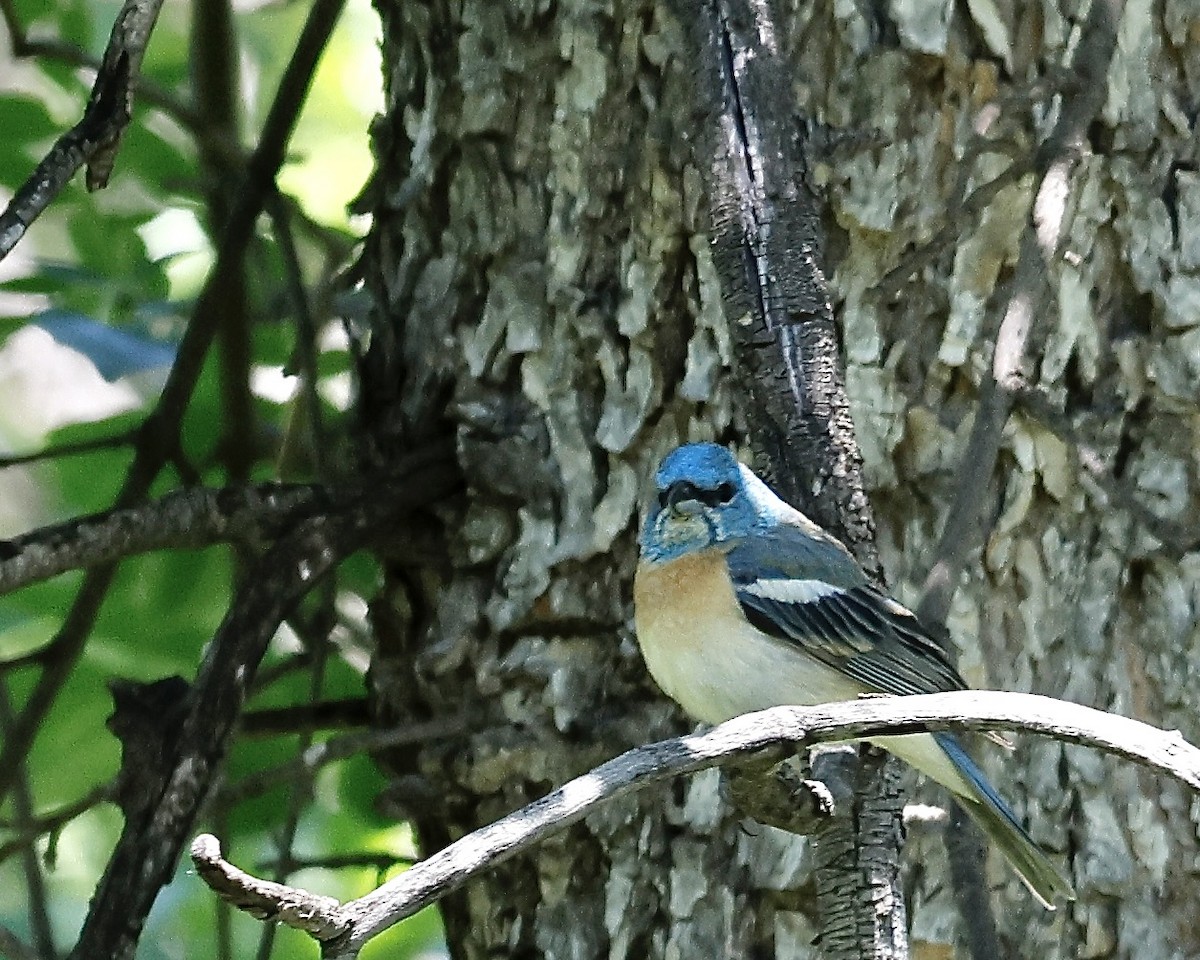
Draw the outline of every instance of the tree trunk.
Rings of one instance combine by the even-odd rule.
[[[1189,677],[1197,639],[1197,436],[1200,195],[1194,128],[1200,100],[1200,23],[1182,3],[1098,5],[1080,14],[1051,5],[810,3],[774,10],[775,39],[791,66],[789,96],[816,152],[808,173],[828,194],[827,261],[884,567],[897,596],[915,606],[930,569],[933,619],[945,618],[964,673],[974,686],[1041,691],[1200,735],[1200,689]],[[379,647],[372,677],[380,720],[466,714],[468,738],[381,759],[394,780],[389,796],[431,851],[630,746],[689,727],[649,681],[628,624],[639,505],[660,455],[685,439],[743,440],[745,406],[730,371],[734,344],[711,251],[703,79],[685,3],[381,3],[389,112],[375,128],[379,167],[363,273],[376,306],[362,370],[363,456],[382,461],[433,436],[454,436],[470,492],[440,530],[416,530],[396,550],[374,611]],[[805,839],[755,824],[743,830],[710,773],[617,804],[442,904],[453,956],[817,956],[814,882]],[[1166,958],[1198,954],[1197,811],[1182,788],[1081,750],[1022,738],[1014,755],[981,750],[993,780],[1076,879],[1080,901],[1045,914],[995,856],[988,872],[1002,955]],[[920,827],[908,840],[913,956],[940,957],[965,940],[937,827]]]

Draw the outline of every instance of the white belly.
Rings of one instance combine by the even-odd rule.
[[[723,556],[714,550],[701,552],[664,565],[640,565],[635,580],[635,628],[647,667],[660,688],[695,719],[716,724],[748,712],[784,705],[805,706],[856,699],[863,691],[862,685],[804,653],[797,646],[765,636],[744,618],[735,599]],[[954,791],[973,798],[975,794],[930,735],[907,736],[871,738],[875,742]]]

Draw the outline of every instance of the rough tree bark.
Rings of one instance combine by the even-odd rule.
[[[822,200],[810,179],[813,147],[791,97],[778,95],[789,86],[790,65],[779,42],[778,11],[762,0],[709,0],[691,7],[701,101],[708,104],[698,160],[707,173],[713,257],[734,345],[734,372],[756,465],[781,494],[846,543],[880,588],[887,589],[875,543],[875,527],[865,489],[862,456],[855,436],[826,269]],[[908,956],[906,907],[900,889],[899,851],[903,829],[900,763],[879,758],[859,765],[851,748],[814,759],[812,772],[831,797],[845,786],[830,815],[795,831],[811,834],[821,941],[826,960],[902,960]],[[741,788],[735,795],[738,808],[753,818],[784,826],[759,812],[783,802],[796,807],[789,781],[771,770],[756,789]]]
[[[791,66],[789,96],[824,150],[809,173],[828,195],[829,265],[852,405],[890,583],[914,605],[956,498],[982,504],[983,532],[951,571],[947,625],[972,684],[1055,694],[1177,728],[1196,741],[1199,689],[1189,676],[1198,641],[1197,398],[1200,393],[1200,183],[1195,130],[1200,101],[1200,23],[1184,2],[1108,4],[1116,41],[1089,79],[1105,92],[1083,140],[1066,144],[1067,172],[1052,198],[1041,187],[1047,139],[1081,90],[1069,67],[1096,18],[1076,4],[844,4],[827,0],[776,9],[777,40]],[[688,726],[650,685],[628,627],[638,503],[658,457],[681,440],[746,436],[730,368],[733,350],[710,246],[709,204],[695,150],[703,119],[687,5],[654,1],[380,3],[389,107],[375,130],[379,163],[364,273],[376,303],[363,370],[363,457],[381,461],[431,435],[453,435],[471,490],[456,510],[390,560],[388,585],[373,605],[380,649],[371,675],[380,720],[468,712],[474,733],[460,742],[385,756],[395,810],[414,817],[424,847],[432,850],[629,746]],[[763,826],[742,830],[710,774],[616,806],[444,903],[453,956],[815,956],[814,883],[805,840]],[[995,857],[989,875],[1004,955],[1164,958],[1197,955],[1197,812],[1178,787],[1078,750],[1023,739],[1013,756],[987,755],[988,770],[1077,880],[1079,903],[1045,915]],[[964,456],[1002,320],[1017,296],[1033,297],[1032,328],[1009,382],[1014,411],[1003,422],[995,468],[976,481]],[[960,938],[943,847],[933,828],[909,836],[912,954],[942,958]],[[1018,270],[1022,250],[1046,238],[1047,202],[1058,198],[1058,231],[1035,271]]]

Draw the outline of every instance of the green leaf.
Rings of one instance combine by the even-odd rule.
[[[204,550],[168,550],[124,561],[97,624],[98,637],[88,647],[88,659],[103,664],[112,674],[148,682],[174,673],[192,677],[206,644],[212,639],[228,607],[231,567],[226,548],[215,547]]]
[[[91,513],[108,509],[115,499],[120,488],[124,475],[133,457],[132,449],[106,449],[62,459],[56,462],[53,477],[61,497],[71,515]]]
[[[88,442],[94,440],[126,436],[139,427],[146,419],[146,412],[138,410],[122,413],[95,421],[67,425],[52,432],[47,439],[46,447],[51,448]]]
[[[199,182],[195,149],[185,142],[175,142],[145,123],[133,123],[124,139],[118,162],[121,176],[135,176],[143,186],[154,195],[165,198],[176,197],[193,198],[198,191]]]
[[[32,772],[36,804],[42,808],[58,806],[75,799],[116,775],[120,759],[120,745],[104,725],[112,710],[112,700],[105,682],[109,677],[86,659],[75,666],[59,696],[59,705],[69,705],[69,709],[53,710],[42,724],[30,755],[29,768]],[[13,699],[21,703],[27,692],[17,688]],[[69,763],[63,753],[64,745],[70,745]]]
[[[395,925],[374,938],[365,945],[361,954],[362,960],[404,960],[427,953],[444,952],[444,947],[438,951],[439,945],[444,944],[444,929],[440,915],[435,907],[428,907],[402,922]]]
[[[88,202],[89,198],[81,198],[71,219],[69,230],[81,265],[90,268],[94,276],[126,279],[131,271],[137,270],[148,261],[145,245],[137,229],[144,219],[104,214]]]
[[[0,150],[0,182],[14,190],[28,178],[52,141],[59,133],[57,125],[41,101],[25,94],[5,93],[0,95],[0,130],[6,131],[7,144],[4,150]]]
[[[214,455],[222,432],[223,420],[218,363],[210,352],[196,386],[184,420],[182,433],[184,451],[193,463],[207,464]]]

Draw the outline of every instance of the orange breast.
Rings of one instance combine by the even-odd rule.
[[[750,629],[736,601],[723,554],[713,549],[692,554],[665,564],[640,564],[635,579],[635,623],[640,646],[649,671],[661,689],[697,718],[716,723],[736,713],[725,706],[730,678],[726,677],[732,652],[738,650],[737,638]]]
[[[671,648],[677,653],[693,649],[704,642],[704,631],[696,629],[698,624],[731,623],[741,620],[723,554],[716,550],[706,550],[689,554],[677,560],[661,564],[639,564],[634,583],[635,618],[639,639],[644,648],[648,640],[653,647]]]
[[[746,712],[783,704],[805,705],[854,698],[862,687],[843,674],[804,654],[803,645],[767,636],[747,622],[735,597],[724,556],[714,549],[693,554],[666,564],[640,564],[635,581],[635,620],[639,643],[648,668],[659,687],[694,717],[714,724]]]

